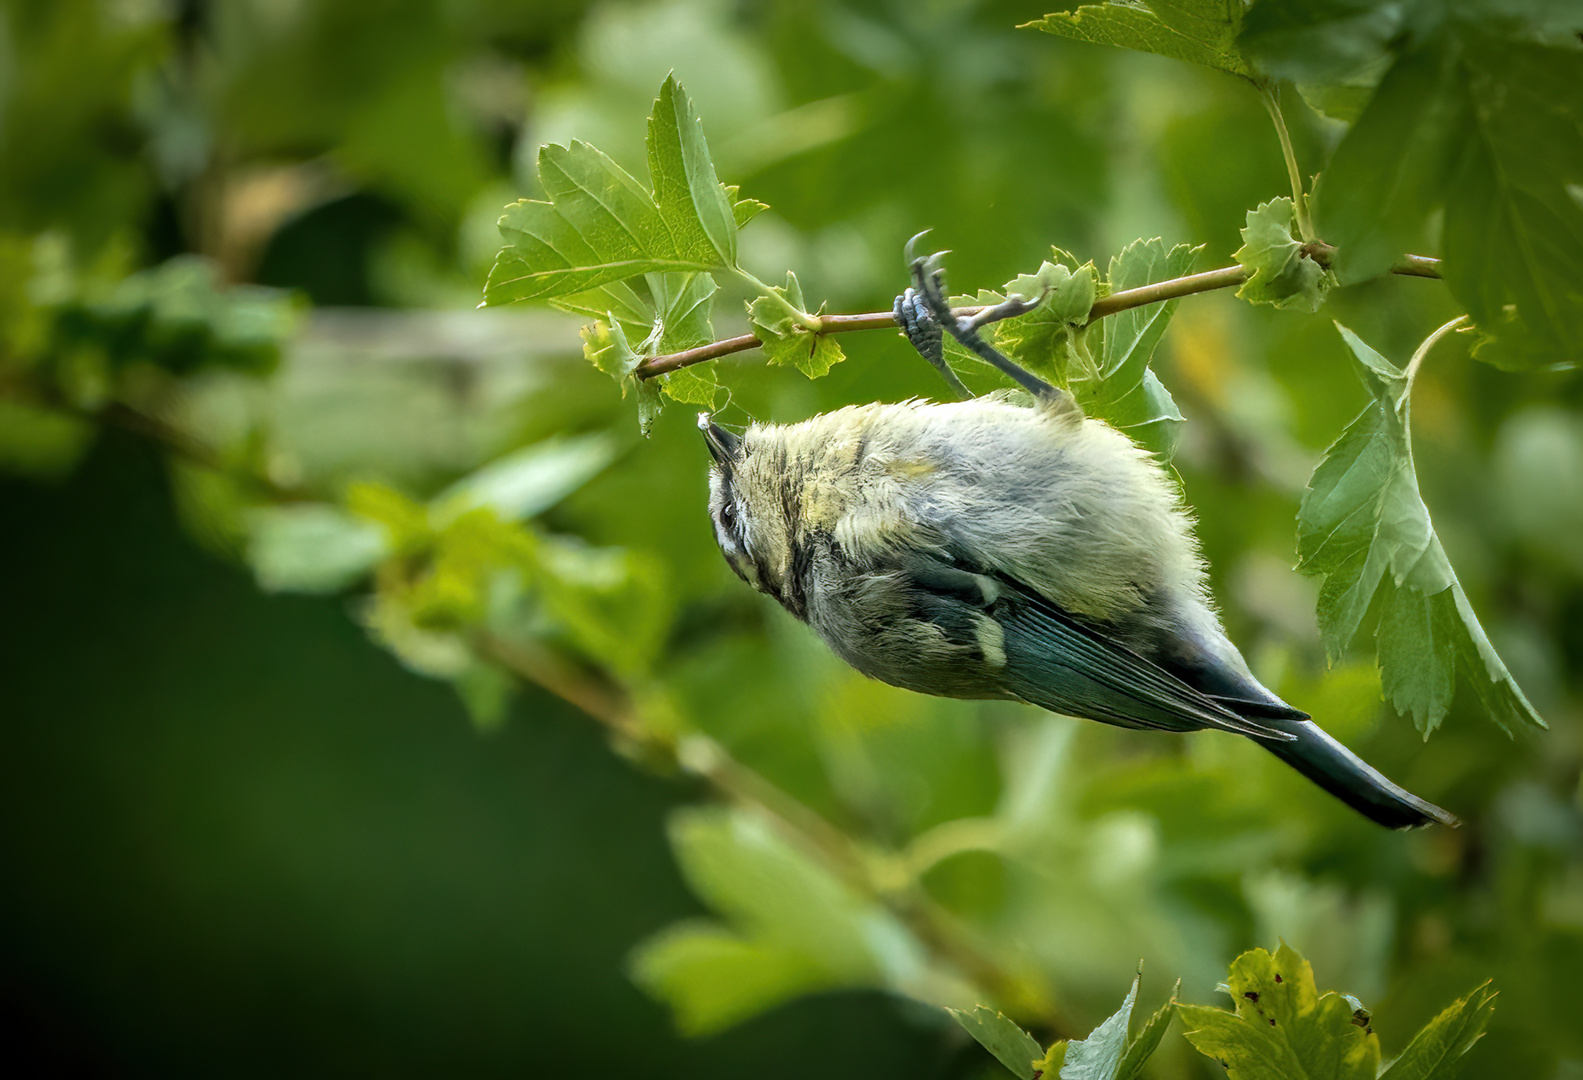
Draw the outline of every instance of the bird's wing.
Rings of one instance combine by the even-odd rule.
[[[1013,581],[940,558],[919,554],[910,557],[905,569],[914,586],[928,595],[937,620],[942,608],[970,607],[999,627],[1005,660],[1001,666],[1004,689],[1017,697],[1052,711],[1132,728],[1185,731],[1213,728],[1264,739],[1289,740],[1292,735],[1237,714],[1127,647],[1081,623],[1049,601]]]

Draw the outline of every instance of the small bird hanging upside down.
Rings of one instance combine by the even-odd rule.
[[[1021,700],[1056,712],[1131,728],[1181,732],[1212,728],[1247,736],[1360,813],[1389,828],[1458,823],[1456,817],[1395,785],[1258,682],[1212,610],[1189,516],[1160,464],[1123,434],[1083,413],[1071,396],[1030,374],[983,340],[977,327],[1035,306],[1019,298],[960,321],[949,309],[936,259],[912,261],[914,285],[896,301],[897,320],[917,348],[961,390],[939,351],[941,327],[1035,395],[1033,408],[1018,406],[997,395],[944,404],[916,401],[848,407],[792,425],[753,425],[739,438],[702,415],[699,421],[712,456],[710,507],[718,543],[734,572],[808,623],[838,656],[869,677],[922,693],[956,698]]]

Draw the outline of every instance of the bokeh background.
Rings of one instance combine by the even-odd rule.
[[[498,714],[370,638],[366,584],[334,581],[298,596],[237,523],[258,486],[323,499],[369,480],[423,500],[493,459],[561,432],[598,435],[610,464],[540,518],[543,531],[639,553],[666,598],[655,679],[686,723],[877,851],[936,843],[920,886],[1051,999],[1078,1035],[1111,1012],[1144,959],[1144,1001],[1216,1001],[1215,984],[1239,950],[1288,940],[1312,959],[1320,985],[1364,997],[1389,1055],[1442,1006],[1490,976],[1502,991],[1494,1024],[1466,1075],[1583,1078],[1583,837],[1579,679],[1583,664],[1583,391],[1573,370],[1505,374],[1442,344],[1414,389],[1415,461],[1439,535],[1500,652],[1551,728],[1511,739],[1482,716],[1467,689],[1431,740],[1382,706],[1368,648],[1326,671],[1309,583],[1292,572],[1296,504],[1318,457],[1367,400],[1329,320],[1339,320],[1396,362],[1457,309],[1439,283],[1395,278],[1337,291],[1319,315],[1254,308],[1221,293],[1183,301],[1156,365],[1189,420],[1175,464],[1195,513],[1229,628],[1262,678],[1399,781],[1463,816],[1463,830],[1385,835],[1236,739],[1150,737],[1013,710],[920,699],[861,681],[730,575],[714,550],[704,509],[706,460],[687,409],[671,409],[640,442],[633,403],[581,359],[577,319],[546,310],[473,311],[499,240],[493,223],[506,201],[537,194],[536,147],[579,137],[642,175],[644,117],[667,71],[679,75],[703,120],[721,177],[773,208],[743,231],[744,264],[768,281],[791,269],[831,311],[884,311],[903,280],[902,242],[931,226],[958,288],[992,287],[1037,265],[1053,244],[1100,263],[1137,236],[1204,244],[1203,268],[1227,264],[1247,209],[1287,189],[1278,143],[1257,98],[1220,74],[1014,29],[1050,5],[1005,2],[434,0],[7,0],[0,8],[0,309],[8,360],[50,354],[68,401],[38,401],[27,363],[0,368],[0,928],[4,1045],[37,1074],[805,1076],[973,1076],[995,1067],[939,1010],[888,992],[882,972],[834,970],[769,993],[669,984],[640,945],[684,920],[753,917],[755,899],[724,902],[695,850],[714,799],[704,784],[645,760],[553,695],[522,685]],[[892,333],[847,335],[847,360],[817,383],[744,355],[722,363],[724,419],[792,420],[839,404],[938,393],[931,374]],[[162,450],[160,432],[82,406],[136,393],[147,366],[177,380],[180,420],[225,451],[218,472]],[[153,305],[199,310],[200,341],[147,334],[121,315]],[[1340,132],[1289,98],[1297,155],[1314,172]],[[1173,1034],[1153,1065],[1159,1077],[1218,1075]],[[1022,831],[996,851],[974,845],[948,823],[1010,820]],[[746,324],[726,305],[722,336]]]

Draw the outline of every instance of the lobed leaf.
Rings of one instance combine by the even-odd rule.
[[[1097,381],[1074,381],[1070,387],[1085,411],[1121,429],[1136,441],[1167,459],[1172,455],[1184,419],[1168,391],[1149,366],[1179,301],[1172,300],[1123,311],[1102,320],[1096,327],[1100,335]],[[1115,293],[1189,274],[1201,248],[1184,245],[1166,246],[1160,238],[1134,241],[1111,259],[1108,269],[1107,293]]]
[[[688,234],[674,214],[668,219],[651,195],[628,174],[596,148],[574,140],[570,147],[547,145],[540,150],[539,175],[552,201],[520,200],[507,206],[498,226],[508,244],[500,252],[485,284],[486,306],[583,292],[649,273],[702,271],[726,266],[709,245]]]
[[[1583,53],[1576,47],[1583,16],[1577,6],[1534,4],[1510,11],[1493,2],[1459,5],[1451,18],[1428,18],[1423,7],[1399,9],[1394,16],[1410,17],[1405,30],[1392,37],[1387,70],[1315,186],[1315,221],[1321,235],[1338,248],[1332,266],[1343,284],[1375,277],[1431,232],[1432,215],[1443,211],[1442,246],[1444,280],[1485,334],[1474,355],[1507,368],[1583,358],[1583,205],[1576,193],[1583,188]],[[1339,36],[1361,57],[1389,26],[1378,13]]]
[[[733,203],[718,180],[699,120],[674,74],[666,78],[649,118],[647,149],[655,202],[670,232],[676,249],[723,267],[735,267],[737,256],[737,220]]]
[[[1330,266],[1341,284],[1350,284],[1380,275],[1422,238],[1424,217],[1442,198],[1468,127],[1467,107],[1458,64],[1442,43],[1416,49],[1398,58],[1378,86],[1369,103],[1340,144],[1314,187],[1314,212],[1316,232],[1337,249]]]
[[[1338,323],[1339,328],[1374,399],[1328,451],[1311,479],[1299,510],[1299,571],[1322,577],[1318,612],[1321,632],[1332,662],[1342,656],[1378,596],[1377,658],[1384,691],[1396,710],[1410,713],[1425,736],[1441,723],[1451,703],[1456,671],[1461,668],[1494,720],[1507,729],[1522,724],[1544,727],[1486,637],[1435,534],[1413,468],[1407,410],[1408,381],[1404,373]]]
[[[736,266],[738,227],[765,207],[719,184],[700,123],[680,85],[672,75],[664,83],[650,115],[647,148],[652,193],[595,147],[575,141],[569,146],[547,145],[539,153],[538,174],[549,201],[521,200],[508,206],[498,225],[507,245],[500,252],[485,287],[485,305],[586,294],[639,276],[727,269]],[[616,294],[614,306],[597,305],[599,314],[625,307],[629,316],[637,311],[626,294]],[[589,310],[590,298],[575,301],[573,310]],[[663,312],[663,298],[655,296],[653,306]]]
[[[1254,303],[1269,303],[1281,308],[1296,307],[1311,312],[1317,310],[1329,288],[1335,284],[1335,277],[1303,253],[1303,245],[1293,232],[1295,210],[1291,198],[1283,196],[1264,203],[1247,213],[1245,226],[1241,231],[1244,243],[1233,256],[1250,275],[1235,295]]]
[[[1238,49],[1237,37],[1242,25],[1244,6],[1240,0],[1148,0],[1146,4],[1113,2],[1079,7],[1076,11],[1053,13],[1022,26],[1081,41],[1115,46],[1164,56],[1216,69],[1255,82],[1260,77]]]
[[[1473,39],[1466,42],[1460,67],[1471,126],[1460,133],[1465,152],[1446,192],[1444,242],[1446,284],[1489,338],[1474,349],[1475,356],[1509,367],[1583,359],[1583,56],[1577,49]]]
[[[1002,293],[984,291],[973,302],[993,305],[1014,294],[1030,298],[1047,291],[1046,300],[1028,314],[996,323],[995,342],[1029,370],[1055,385],[1066,386],[1073,362],[1081,368],[1084,362],[1077,352],[1077,334],[1088,321],[1088,314],[1100,289],[1096,270],[1091,262],[1078,266],[1071,255],[1055,248],[1055,263],[1046,259],[1035,273],[1022,275],[1006,284]]]
[[[770,287],[771,295],[761,296],[748,304],[750,323],[768,362],[777,365],[794,366],[810,379],[826,375],[833,365],[844,359],[844,353],[832,335],[812,332],[798,322],[792,312],[805,310],[805,303],[799,282],[793,272],[788,271],[785,286]]]
[[[1261,948],[1242,954],[1231,964],[1227,988],[1236,1004],[1234,1013],[1208,1006],[1178,1005],[1190,1043],[1200,1052],[1222,1063],[1230,1080],[1375,1080],[1379,1056],[1378,1040],[1371,1030],[1354,1024],[1354,1005],[1339,993],[1318,994],[1310,964],[1284,943],[1273,956]]]

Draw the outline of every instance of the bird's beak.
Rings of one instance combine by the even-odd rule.
[[[715,462],[722,467],[727,467],[740,459],[741,439],[713,422],[711,414],[701,412],[698,419],[698,425],[705,439],[710,452]]]

